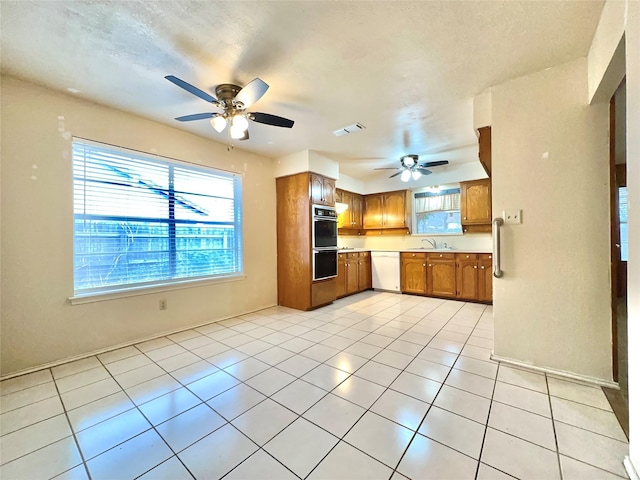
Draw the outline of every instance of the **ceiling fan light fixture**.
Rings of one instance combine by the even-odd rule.
[[[245,135],[246,129],[238,128],[240,127],[235,126],[232,124],[230,128],[230,135],[232,139],[237,139],[235,140],[242,139]]]
[[[231,122],[231,128],[235,128],[242,131],[243,132],[248,129],[249,124],[247,118],[243,115],[241,114],[237,114],[232,117]]]
[[[217,115],[212,118],[210,122],[213,128],[219,133],[221,133],[225,128],[227,124],[227,122],[223,115]]]
[[[401,175],[401,181],[406,182],[408,182],[410,179],[412,174],[410,170],[404,170]]]
[[[422,175],[422,173],[421,172],[417,170],[413,170],[411,174],[413,180],[418,180]]]
[[[410,168],[417,164],[417,159],[413,157],[415,156],[409,155],[407,155],[401,158],[402,163],[406,168]]]

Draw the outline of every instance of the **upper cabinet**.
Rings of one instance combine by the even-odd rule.
[[[479,135],[479,159],[485,171],[490,178],[491,176],[491,127],[487,126],[478,129]]]
[[[314,173],[310,173],[310,182],[311,200],[312,204],[324,205],[331,206],[335,206],[335,180]]]
[[[363,225],[365,229],[405,229],[409,228],[411,212],[411,203],[410,192],[406,190],[367,195],[364,196],[364,208]]]
[[[464,232],[473,232],[490,231],[492,215],[491,206],[491,179],[478,180],[460,183],[461,193],[461,221]]]
[[[338,189],[336,189],[336,201],[347,205],[347,209],[343,213],[338,216],[338,229],[351,229],[358,230],[363,228],[363,199],[362,195]]]

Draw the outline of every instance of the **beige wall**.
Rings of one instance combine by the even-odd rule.
[[[492,175],[494,217],[506,209],[523,209],[523,224],[503,227],[502,232],[502,265],[505,277],[494,281],[495,355],[542,367],[550,368],[611,382],[611,323],[609,261],[608,104],[588,105],[587,59],[579,60],[516,79],[492,88]]]
[[[224,145],[160,124],[3,76],[2,80],[1,139],[1,222],[2,293],[1,316],[1,371],[3,375],[173,330],[262,308],[276,303],[276,273],[275,186],[273,161],[235,149],[229,153]],[[244,257],[246,278],[242,280],[72,306],[68,299],[73,293],[73,258],[71,136],[77,136],[204,165],[243,173]],[[168,309],[160,312],[158,303],[161,298],[167,299]]]

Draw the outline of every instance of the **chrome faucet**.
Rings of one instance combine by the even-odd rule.
[[[435,249],[437,249],[437,241],[434,239],[430,239],[426,238],[421,240],[423,241],[421,242],[427,242]]]

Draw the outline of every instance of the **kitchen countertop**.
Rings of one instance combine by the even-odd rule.
[[[475,254],[489,254],[492,252],[484,249],[479,250],[477,249],[435,249],[417,248],[395,249],[377,249],[355,248],[338,249],[338,253],[354,253],[370,251],[377,252],[397,252],[420,253],[422,252],[427,253],[459,253],[464,254],[468,253]]]

